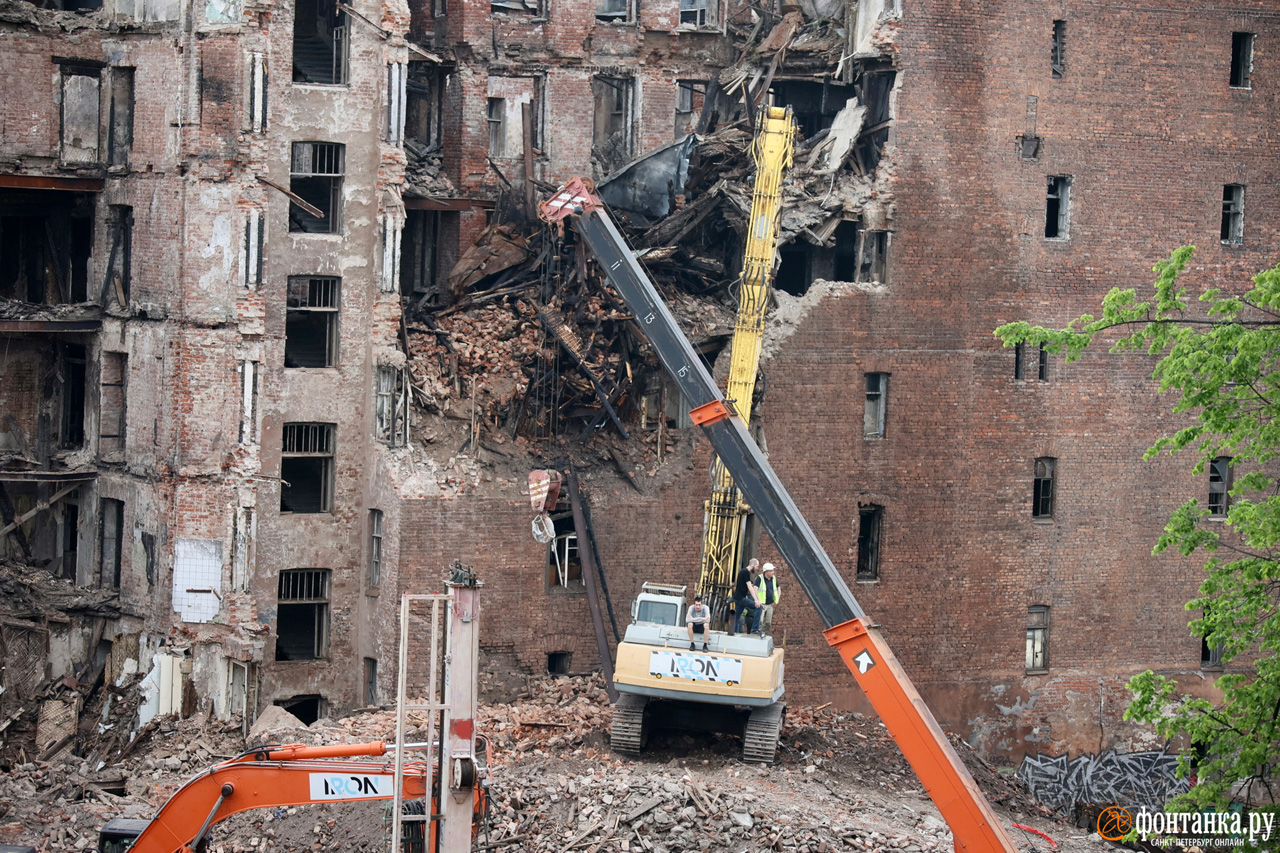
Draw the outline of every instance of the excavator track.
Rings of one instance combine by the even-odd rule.
[[[778,701],[769,706],[753,709],[745,728],[744,739],[743,758],[744,762],[763,763],[772,763],[775,758],[785,714],[785,703]]]
[[[647,727],[645,723],[645,711],[649,698],[635,694],[623,693],[618,697],[613,710],[613,720],[610,735],[611,748],[616,752],[633,755],[641,753],[647,739]]]

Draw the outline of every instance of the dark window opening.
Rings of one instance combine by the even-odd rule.
[[[340,9],[337,0],[298,0],[295,9],[293,52],[293,82],[334,85],[345,84],[348,78],[348,41],[350,29],[346,13]]]
[[[834,231],[833,278],[838,281],[857,282],[859,241],[861,231],[857,222],[846,220],[839,223]]]
[[[318,218],[293,201],[290,205],[289,214],[290,232],[339,233],[341,229],[341,209],[345,151],[345,145],[335,143],[299,142],[292,145],[291,176],[290,190],[296,195],[322,213]]]
[[[41,8],[72,12],[88,12],[100,10],[103,6],[102,0],[43,0],[35,5]]]
[[[61,578],[75,582],[77,575],[79,531],[79,506],[77,501],[72,498],[68,498],[63,500],[61,533],[60,564],[55,574]]]
[[[1226,517],[1230,504],[1230,492],[1232,485],[1231,457],[1220,456],[1213,459],[1209,467],[1209,485],[1208,506],[1211,515],[1217,517]]]
[[[859,521],[857,547],[856,579],[862,581],[879,580],[880,541],[883,523],[883,507],[878,505],[868,505],[859,508]]]
[[[1045,230],[1045,238],[1065,239],[1068,235],[1070,195],[1071,178],[1067,176],[1049,176],[1047,186],[1047,196]]]
[[[281,467],[281,512],[306,513],[323,513],[332,511],[335,424],[319,423],[285,423],[284,428]]]
[[[1054,494],[1055,458],[1044,457],[1036,459],[1034,468],[1033,499],[1032,515],[1036,518],[1051,518],[1053,514]]]
[[[544,9],[540,0],[490,0],[491,8],[491,13],[510,13],[540,17],[544,16]]]
[[[857,86],[860,101],[867,109],[859,142],[855,147],[855,168],[869,174],[876,169],[888,140],[891,121],[890,98],[896,79],[896,72],[885,64],[876,70],[868,70],[864,72]]]
[[[583,589],[584,585],[579,547],[574,520],[570,512],[551,516],[555,531],[555,536],[548,548],[548,561],[547,584],[551,589]]]
[[[1232,32],[1232,52],[1229,85],[1233,88],[1247,89],[1251,87],[1251,75],[1253,62],[1254,34],[1247,32]]]
[[[103,306],[109,306],[112,301],[122,307],[128,307],[131,290],[131,268],[133,215],[132,208],[124,205],[111,205],[110,212],[111,246],[108,258],[108,278],[102,300]]]
[[[93,224],[94,200],[92,194],[18,190],[0,191],[0,298],[39,304],[58,304],[81,303],[88,301],[88,279],[90,259],[93,252]]]
[[[882,284],[886,281],[887,256],[888,252],[889,232],[882,230],[866,230],[859,233],[859,250],[860,256],[857,282]]]
[[[116,66],[109,70],[110,100],[109,111],[108,166],[127,166],[133,138],[134,88],[134,69],[130,67]]]
[[[337,365],[340,295],[340,279],[333,277],[289,277],[288,284],[284,364],[285,368],[325,368]]]
[[[1054,20],[1053,24],[1051,66],[1052,78],[1057,79],[1062,77],[1065,71],[1065,20]]]
[[[65,449],[75,449],[83,446],[85,438],[84,424],[86,405],[86,390],[87,364],[85,347],[77,344],[64,344],[61,351],[61,368],[62,394],[60,448]]]
[[[1049,377],[1049,354],[1044,343],[1038,345],[1038,369],[1037,378],[1041,381],[1048,381]]]
[[[625,164],[631,159],[634,79],[594,76],[591,81],[594,103],[592,160],[599,174],[604,175]]]
[[[1245,187],[1239,184],[1229,184],[1224,186],[1222,198],[1222,208],[1220,238],[1223,243],[1239,244],[1243,242],[1243,199]]]
[[[322,696],[315,694],[309,695],[298,695],[282,700],[277,700],[273,704],[283,708],[308,726],[320,719],[326,711],[327,702]]]
[[[100,522],[99,535],[100,554],[97,587],[119,589],[121,585],[124,519],[124,503],[118,500],[102,499],[100,503]]]
[[[406,223],[402,233],[401,291],[404,296],[427,293],[435,290],[439,274],[437,248],[440,242],[441,214],[437,212],[410,209],[406,213]]]
[[[1025,377],[1025,344],[1019,341],[1014,348],[1014,357],[1015,361],[1014,368],[1014,376],[1015,380],[1023,380]]]
[[[156,552],[156,539],[155,534],[143,531],[140,535],[140,540],[145,557],[145,565],[144,570],[148,590],[150,590],[155,582]]]
[[[888,373],[865,373],[864,438],[882,438],[885,434],[887,390]]]
[[[407,424],[408,402],[407,385],[403,371],[399,368],[387,366],[379,366],[376,376],[375,399],[375,434],[378,439],[394,447],[404,446],[407,442]]]
[[[1225,647],[1223,644],[1210,645],[1208,638],[1201,638],[1201,659],[1200,664],[1202,669],[1223,669],[1223,664],[1222,658]]]
[[[293,569],[281,571],[278,586],[276,661],[313,660],[327,658],[329,650],[329,594],[330,572],[326,569]]]
[[[364,697],[366,706],[375,706],[379,705],[378,694],[378,663],[376,659],[367,657],[363,659],[364,665]]]
[[[103,457],[122,454],[125,447],[125,435],[128,363],[126,354],[104,351],[102,355],[99,416],[99,452]]]
[[[846,105],[847,101],[858,94],[857,87],[830,81],[819,82],[811,81],[775,81],[771,88],[776,103],[792,107],[800,138],[810,137],[822,130],[831,127],[835,117]],[[870,123],[864,120],[864,127],[869,127]]]
[[[1026,633],[1026,649],[1025,668],[1027,672],[1040,672],[1047,671],[1049,658],[1048,651],[1049,607],[1042,605],[1028,607],[1028,613]]]
[[[430,150],[438,150],[441,143],[441,115],[443,107],[443,89],[440,70],[430,63],[410,61],[409,65],[406,96],[405,138],[415,144],[408,154],[412,158],[417,154],[425,154]]]
[[[1024,159],[1038,160],[1041,152],[1042,142],[1041,137],[1033,135],[1018,136],[1019,150],[1020,157]]]
[[[780,261],[774,280],[774,287],[793,296],[802,296],[806,293],[813,281],[811,270],[811,249],[792,245],[779,250]]]
[[[547,673],[554,675],[566,675],[570,673],[571,669],[571,652],[565,651],[547,652]]]
[[[382,560],[383,532],[383,523],[384,515],[382,511],[372,508],[369,512],[370,535],[367,580],[368,587],[376,587],[380,584]]]

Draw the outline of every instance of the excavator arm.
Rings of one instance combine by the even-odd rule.
[[[382,742],[359,744],[314,747],[299,745],[267,748],[216,765],[180,786],[135,840],[129,853],[184,853],[199,849],[209,827],[237,813],[253,809],[307,804],[392,799],[394,795],[394,762],[343,760],[361,756],[384,756],[388,750]],[[425,797],[432,769],[420,761],[404,764],[403,796],[405,800]],[[476,798],[484,797],[483,788],[477,787]]]
[[[549,222],[570,221],[616,290],[628,305],[653,348],[691,406],[690,418],[703,430],[737,486],[759,518],[827,628],[824,635],[841,656],[951,829],[957,853],[1013,853],[1017,850],[920,695],[873,623],[867,616],[738,415],[723,395],[587,181],[576,177],[540,207],[540,217]]]

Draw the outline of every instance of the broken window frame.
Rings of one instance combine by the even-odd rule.
[[[368,591],[376,591],[380,584],[383,555],[383,532],[384,514],[382,510],[370,508],[369,513],[369,557],[366,580]]]
[[[365,705],[371,707],[378,706],[378,670],[376,658],[364,657],[363,662],[363,678]]]
[[[102,97],[102,73],[103,64],[89,61],[64,61],[60,64],[59,101],[59,161],[65,165],[96,165],[101,163],[103,151],[101,135]],[[93,147],[68,145],[68,108],[79,99],[71,94],[68,87],[76,78],[88,78],[94,81],[94,109],[92,122],[85,121],[85,129],[92,128],[93,138]]]
[[[128,357],[126,353],[103,350],[100,362],[99,437],[98,448],[100,457],[116,461],[123,457],[126,447]]]
[[[865,393],[863,435],[864,439],[878,439],[885,438],[887,393],[889,374],[884,372],[868,372],[864,374],[865,384]]]
[[[124,501],[110,498],[101,498],[99,520],[99,560],[97,582],[97,588],[120,589],[122,577],[123,543],[124,531]]]
[[[341,312],[341,278],[334,276],[289,276],[288,281],[286,307],[286,325],[284,345],[284,368],[289,369],[323,369],[336,367],[339,359],[339,339]],[[310,347],[303,346],[304,334],[312,342]],[[315,345],[314,341],[322,341],[322,356],[318,357],[321,347]]]
[[[1231,62],[1229,76],[1229,88],[1240,90],[1250,90],[1254,56],[1254,49],[1256,34],[1243,31],[1232,32]]]
[[[121,308],[128,307],[131,294],[133,208],[125,205],[109,205],[108,223],[112,236],[112,243],[108,259],[107,291],[103,296],[103,306],[109,306],[111,296]]]
[[[1209,465],[1208,509],[1211,518],[1225,519],[1229,513],[1230,505],[1230,491],[1233,485],[1232,457],[1224,456],[1217,456],[1212,459]]]
[[[1049,643],[1050,607],[1046,605],[1033,605],[1028,607],[1026,634],[1025,672],[1029,674],[1047,673],[1049,667]]]
[[[678,14],[677,31],[722,31],[722,16],[720,12],[720,0],[680,0],[678,7]]]
[[[574,592],[585,592],[580,546],[572,513],[562,512],[550,515],[555,531],[555,536],[548,544],[547,571],[547,586],[549,591]]]
[[[375,377],[375,437],[380,441],[392,447],[407,447],[409,401],[408,396],[408,383],[402,368],[385,365],[379,365]]]
[[[1065,73],[1065,42],[1066,38],[1065,31],[1066,20],[1054,20],[1052,26],[1051,73],[1053,79],[1061,79]]]
[[[696,109],[695,111],[696,95],[701,94],[705,97],[707,82],[692,80],[677,80],[674,123],[674,131],[675,139],[681,139],[686,135],[689,125],[695,123]]]
[[[1039,135],[1021,135],[1017,137],[1020,158],[1035,161],[1039,160],[1042,148],[1042,139]]]
[[[1066,175],[1052,175],[1047,178],[1045,229],[1044,238],[1052,240],[1067,240],[1070,236],[1070,220],[1072,176]]]
[[[329,569],[311,568],[281,570],[278,578],[277,597],[277,621],[275,661],[280,662],[325,660],[329,658],[330,646],[330,589],[331,573]],[[310,609],[310,630],[312,637],[310,656],[282,656],[282,644],[286,636],[282,627],[284,618],[297,618],[301,629],[306,609]],[[304,634],[300,629],[295,637],[300,639]]]
[[[1057,459],[1053,457],[1039,457],[1035,459],[1033,477],[1032,518],[1039,520],[1052,520],[1054,513],[1054,509],[1056,486],[1055,480]]]
[[[289,211],[289,229],[291,233],[340,234],[342,229],[342,200],[345,171],[345,145],[341,143],[319,142],[293,142],[291,148],[290,191],[322,211],[325,217],[318,219],[291,200]]]
[[[311,422],[286,422],[283,429],[281,463],[281,514],[308,514],[331,513],[333,508],[334,473],[336,452],[336,424]],[[300,487],[304,476],[314,488],[315,495],[295,494],[294,490]],[[289,481],[291,475],[297,482]]]
[[[884,507],[877,504],[859,505],[858,527],[856,539],[856,557],[855,580],[861,583],[876,582],[880,579],[879,568],[884,519]]]
[[[1245,184],[1225,184],[1223,189],[1220,237],[1221,243],[1225,245],[1239,245],[1243,243],[1243,210],[1245,194]]]
[[[598,22],[622,24],[635,22],[635,0],[597,0],[595,17]]]
[[[295,85],[344,86],[350,83],[350,19],[337,0],[315,0],[315,14],[302,14],[303,4],[296,4],[294,10],[294,24],[291,48],[292,81]],[[308,72],[300,67],[298,61],[300,37],[306,39],[316,38],[329,47],[331,60],[329,72],[318,74],[319,79],[305,79]],[[327,37],[319,32],[321,23],[327,23]],[[331,14],[322,6],[332,5]],[[308,21],[312,24],[309,32],[305,30]]]
[[[487,102],[487,124],[489,136],[489,145],[488,152],[490,157],[497,159],[505,158],[506,140],[506,98],[488,97]]]
[[[623,162],[630,161],[634,148],[634,132],[636,123],[633,119],[636,99],[636,77],[620,77],[598,74],[592,76],[593,118],[592,148],[601,150],[604,155],[610,154],[602,148],[609,144],[616,135],[621,134],[623,151],[616,156]],[[595,87],[598,82],[604,91],[611,93],[610,97],[602,98]],[[608,117],[602,118],[600,110],[602,102],[607,105]]]
[[[423,59],[411,56],[406,72],[405,95],[405,123],[404,138],[413,141],[419,147],[434,150],[442,144],[442,125],[441,116],[444,110],[444,80],[439,68]]]
[[[135,82],[135,68],[125,66],[112,66],[108,72],[109,103],[108,107],[107,166],[127,169],[134,136]]]

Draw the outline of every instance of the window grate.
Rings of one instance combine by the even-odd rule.
[[[287,308],[305,308],[319,310],[337,310],[340,306],[340,277],[291,277],[288,282]]]
[[[339,177],[343,175],[344,145],[336,143],[301,142],[293,144],[291,174],[295,176],[314,176]]]
[[[278,600],[296,603],[323,603],[329,600],[329,581],[330,571],[326,569],[293,569],[281,571],[279,578]]]
[[[283,452],[287,454],[300,455],[333,455],[333,438],[335,425],[316,423],[289,423],[284,426]]]

